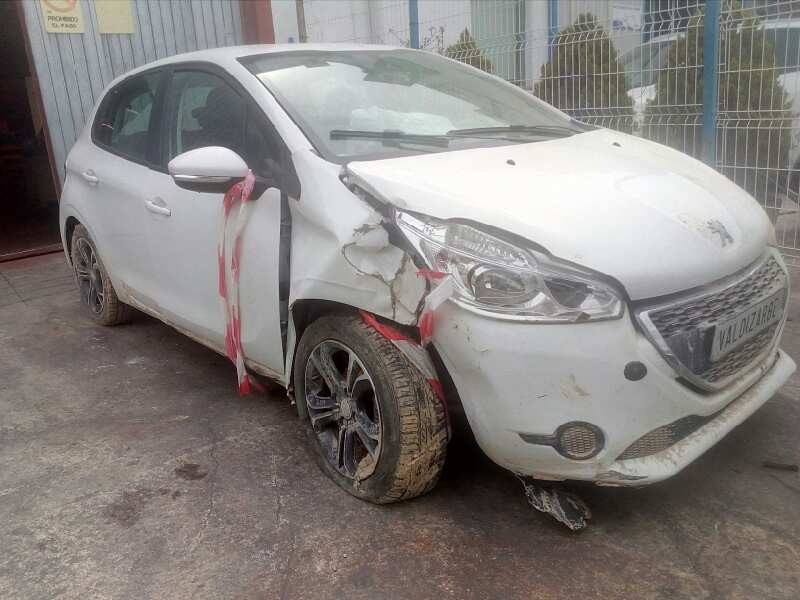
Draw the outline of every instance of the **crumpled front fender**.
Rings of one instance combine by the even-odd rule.
[[[404,325],[417,325],[421,308],[429,287],[425,279],[418,276],[418,267],[406,249],[392,243],[390,232],[395,225],[380,206],[374,206],[351,190],[346,183],[347,171],[320,158],[311,152],[303,152],[292,156],[301,179],[302,195],[300,199],[289,199],[289,208],[291,215],[291,253],[289,305],[289,333],[287,341],[287,375],[290,371],[295,339],[291,310],[299,300],[324,300],[360,309]]]

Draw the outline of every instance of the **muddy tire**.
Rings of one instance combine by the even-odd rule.
[[[93,321],[99,324],[109,326],[121,324],[129,320],[133,309],[119,300],[95,246],[84,226],[77,224],[73,231],[71,242],[71,261],[78,286],[83,307],[85,311]]]
[[[320,468],[342,488],[354,496],[375,503],[389,503],[416,497],[429,491],[436,485],[444,464],[448,434],[445,408],[431,387],[418,371],[394,345],[356,315],[335,314],[321,317],[305,330],[297,350],[294,372],[294,384],[300,416],[308,422],[308,438]]]

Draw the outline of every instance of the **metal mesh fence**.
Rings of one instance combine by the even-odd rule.
[[[795,0],[726,5],[721,14],[718,77],[719,82],[716,151],[717,168],[756,197],[764,206],[775,224],[777,239],[785,254],[797,263],[800,256],[800,218],[797,201],[800,146],[800,122],[797,117],[800,106],[800,3]]]
[[[722,0],[713,28],[717,62],[705,60],[706,0],[390,0],[304,0],[309,41],[345,41],[417,46],[461,61],[509,80],[580,120],[657,141],[707,161],[754,196],[764,206],[775,225],[778,244],[789,258],[800,262],[800,214],[797,209],[800,183],[800,0]],[[704,146],[703,125],[711,111],[713,139]],[[716,87],[716,100],[704,99],[704,88],[710,80]]]

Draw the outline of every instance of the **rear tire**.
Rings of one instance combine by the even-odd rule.
[[[294,383],[300,416],[307,420],[309,440],[320,468],[342,488],[358,498],[381,504],[413,498],[429,491],[436,485],[444,464],[448,438],[446,409],[427,381],[394,345],[358,316],[341,313],[321,317],[306,329],[298,346],[294,372]]]
[[[106,270],[100,258],[96,248],[87,231],[83,225],[76,225],[72,233],[71,246],[71,259],[74,272],[79,289],[82,304],[85,311],[92,320],[99,324],[107,326],[117,325],[128,321],[132,314],[133,309],[119,300]]]

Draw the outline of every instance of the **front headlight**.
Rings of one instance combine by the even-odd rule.
[[[454,300],[460,304],[495,316],[551,323],[587,321],[620,318],[625,305],[612,287],[598,280],[590,273],[569,265],[558,262],[540,253],[517,246],[468,225],[416,217],[408,213],[397,212],[397,224],[425,259],[431,269],[452,275],[455,286]]]

